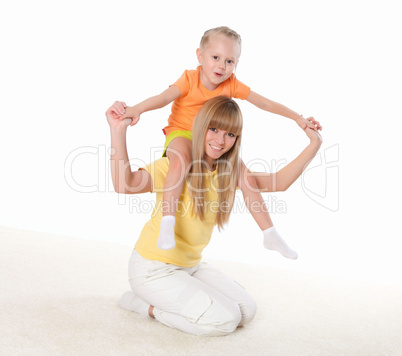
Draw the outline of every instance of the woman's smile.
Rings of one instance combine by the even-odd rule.
[[[223,147],[218,147],[211,144],[210,143],[211,148],[217,151],[219,151],[223,150]]]

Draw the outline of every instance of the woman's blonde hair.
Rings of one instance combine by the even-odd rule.
[[[239,44],[239,55],[240,57],[241,49],[241,36],[236,32],[228,27],[224,26],[219,27],[213,28],[204,32],[204,34],[201,39],[200,44],[200,48],[203,49],[204,47],[208,42],[211,36],[219,34],[221,34],[235,41]]]
[[[238,182],[240,165],[239,162],[239,152],[243,122],[242,115],[239,107],[236,102],[231,99],[224,96],[218,96],[205,103],[194,119],[192,131],[193,135],[192,144],[192,155],[193,161],[187,179],[189,184],[193,206],[193,212],[198,215],[201,220],[204,220],[204,215],[205,209],[210,209],[212,206],[205,206],[207,189],[216,189],[218,193],[218,208],[214,206],[217,211],[216,222],[220,230],[228,221],[234,203],[236,188]],[[206,181],[208,166],[205,161],[205,157],[204,140],[207,132],[210,128],[214,128],[224,130],[235,135],[236,141],[229,151],[224,154],[217,160],[216,165],[217,172],[215,181],[211,182],[211,186],[207,186]]]

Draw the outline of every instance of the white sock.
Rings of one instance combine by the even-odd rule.
[[[171,215],[167,215],[162,217],[160,225],[160,232],[158,240],[157,245],[158,248],[164,250],[169,250],[174,248],[175,246],[175,236],[174,232],[175,222],[175,216]]]
[[[291,249],[281,237],[276,230],[274,226],[263,231],[264,238],[263,242],[265,248],[271,250],[275,250],[281,253],[284,257],[292,259],[297,259],[298,255],[295,251]]]
[[[148,312],[150,305],[145,302],[137,296],[135,294],[133,291],[128,291],[123,294],[118,303],[119,307],[126,310],[134,312],[136,312],[141,315],[148,317],[149,317],[149,313]]]

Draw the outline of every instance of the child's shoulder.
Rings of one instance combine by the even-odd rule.
[[[197,69],[186,69],[183,73],[181,77],[183,79],[185,79],[191,82],[198,80],[198,79],[200,75],[200,67],[195,68]]]
[[[195,69],[187,69],[183,72],[188,74],[191,75],[198,75],[200,73],[201,67],[202,66],[199,66]]]
[[[190,68],[186,67],[184,70],[184,72],[194,72],[198,71],[198,73],[201,69],[201,66],[199,65],[195,68]]]

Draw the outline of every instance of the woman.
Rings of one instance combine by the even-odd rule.
[[[105,112],[110,126],[112,151],[111,159],[113,184],[117,193],[135,194],[147,192],[156,192],[157,203],[150,221],[145,225],[137,242],[129,263],[129,279],[132,290],[124,294],[118,303],[122,308],[152,317],[165,325],[196,335],[216,336],[231,333],[239,326],[249,323],[254,317],[256,310],[256,303],[241,286],[208,264],[201,262],[202,249],[209,243],[213,229],[216,224],[221,228],[228,220],[234,201],[236,186],[247,189],[246,168],[239,157],[242,127],[242,116],[238,106],[231,98],[217,97],[207,102],[198,113],[193,123],[193,161],[182,192],[177,213],[175,230],[176,246],[171,250],[163,250],[156,248],[163,209],[162,199],[164,182],[169,166],[169,158],[162,158],[135,172],[131,172],[126,147],[126,131],[132,119],[118,120],[124,111],[125,104],[117,101]],[[321,144],[321,134],[307,127],[305,131],[311,142],[297,158],[277,173],[271,174],[264,173],[254,174],[259,191],[275,191],[286,190],[299,176],[317,152]],[[317,121],[311,120],[314,125],[319,125]]]

